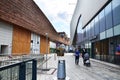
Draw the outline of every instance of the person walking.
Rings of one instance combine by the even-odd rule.
[[[85,52],[86,54],[86,49],[84,48],[83,47],[82,52],[83,64],[85,63],[84,58]]]
[[[117,45],[116,49],[116,53],[115,54],[120,56],[120,44],[118,45]]]
[[[78,49],[75,49],[75,63],[77,66],[79,62],[80,52]]]

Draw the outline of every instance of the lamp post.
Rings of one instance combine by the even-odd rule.
[[[46,35],[46,70],[47,68],[47,62],[48,50],[48,33],[44,34]]]

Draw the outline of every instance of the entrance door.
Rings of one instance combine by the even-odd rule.
[[[31,53],[34,54],[40,54],[40,36],[34,33],[32,33],[31,36]]]
[[[101,45],[102,43],[101,48],[102,49],[101,52],[102,50],[101,54],[101,58],[103,61],[107,61],[108,60],[109,48],[109,43],[108,39],[106,39],[100,42],[102,42]]]

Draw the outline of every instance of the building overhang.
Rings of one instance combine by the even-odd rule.
[[[71,31],[70,29],[71,37],[71,44],[73,44],[74,40],[75,32],[78,25],[79,19],[80,16],[80,21],[82,22],[82,26],[81,27],[83,28],[97,15],[106,5],[112,1],[113,0],[78,0],[76,6],[73,16],[71,22],[70,27]]]

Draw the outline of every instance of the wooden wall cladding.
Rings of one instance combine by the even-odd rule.
[[[40,9],[35,3],[34,0],[0,0],[0,19],[13,24],[18,25],[31,31],[36,33],[40,35],[44,35],[44,37],[46,32],[49,33],[49,38],[52,40],[56,41],[60,41],[59,38],[59,36],[55,29],[54,29],[52,25],[44,14]]]
[[[13,35],[12,48],[12,55],[18,55],[29,54],[30,52],[30,46],[31,36],[31,32],[25,29],[17,27],[18,26],[14,26],[13,31]]]
[[[50,51],[49,46],[49,39],[48,41],[48,45],[46,47],[46,37],[42,36],[40,36],[40,53],[42,54],[46,54],[47,50],[46,52],[46,48],[48,48],[48,52],[49,54],[49,49]]]

